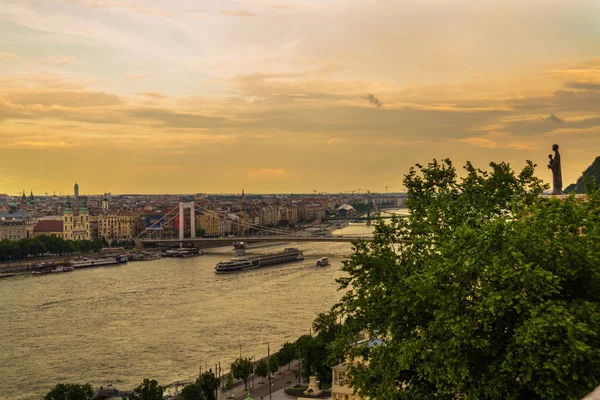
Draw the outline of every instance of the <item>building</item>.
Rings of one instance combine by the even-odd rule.
[[[204,231],[204,236],[219,236],[220,232],[220,227],[219,216],[218,212],[214,211],[206,211],[197,217],[198,218],[198,222],[197,226]]]
[[[353,388],[349,384],[347,377],[347,363],[342,363],[332,368],[333,379],[331,389],[331,400],[359,400],[361,396],[353,393]]]
[[[72,209],[69,196],[67,198],[63,214],[63,238],[66,240],[91,240],[90,227],[90,219],[89,212],[87,208],[87,202],[85,198],[83,200],[78,215],[74,215],[73,209]]]
[[[33,237],[33,230],[35,223],[34,219],[32,218],[30,214],[24,211],[15,211],[13,207],[10,211],[0,211],[0,240],[6,240],[17,241],[26,238]]]
[[[63,219],[57,220],[48,219],[44,219],[37,222],[33,230],[33,237],[36,237],[44,235],[50,236],[54,236],[62,238],[63,236]]]
[[[107,241],[116,240],[129,240],[133,238],[134,228],[139,217],[134,222],[134,217],[129,213],[122,213],[118,214],[114,213],[102,215],[98,216],[98,237],[106,239]]]

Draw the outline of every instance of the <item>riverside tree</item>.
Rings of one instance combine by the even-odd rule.
[[[545,186],[534,174],[534,166],[530,161],[518,175],[505,163],[491,163],[489,172],[480,170],[467,163],[465,177],[460,180],[450,160],[411,168],[403,181],[409,195],[406,204],[410,211],[408,218],[394,218],[390,224],[378,223],[372,243],[359,242],[354,245],[353,253],[343,267],[348,277],[339,279],[342,288],[348,289],[337,308],[345,319],[344,332],[339,339],[353,363],[349,363],[352,385],[364,396],[382,399],[430,399],[434,398],[503,399],[579,399],[600,383],[600,192],[590,193],[587,201],[579,201],[572,197],[562,201],[539,198]],[[362,346],[355,343],[361,330],[381,339]]]
[[[162,400],[163,398],[164,388],[158,384],[156,380],[143,379],[145,380],[136,388],[132,392],[127,398],[127,400]]]
[[[269,362],[268,363],[271,374],[275,374],[278,370],[280,365],[276,356],[274,356],[269,358]]]
[[[255,374],[260,377],[261,377],[261,383],[264,383],[264,379],[268,374],[268,367],[267,363],[265,359],[262,359],[257,365],[255,370]]]
[[[252,371],[253,367],[251,360],[248,358],[238,358],[235,362],[231,364],[231,370],[234,378],[243,380],[245,385],[245,389],[248,390],[248,379]]]
[[[93,387],[89,384],[58,384],[53,388],[44,396],[44,400],[91,400],[94,395]]]
[[[184,400],[216,400],[216,392],[220,385],[220,381],[211,370],[203,373],[197,378],[195,382],[183,388],[181,395]]]
[[[278,361],[282,365],[288,364],[288,370],[290,370],[290,365],[292,361],[296,358],[297,350],[293,343],[285,342],[277,354]]]

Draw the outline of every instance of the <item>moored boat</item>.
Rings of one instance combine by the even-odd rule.
[[[76,269],[101,266],[122,264],[128,262],[128,258],[125,254],[113,257],[97,258],[91,259],[85,258],[77,260],[72,260],[71,265]]]
[[[240,258],[234,258],[229,261],[220,262],[216,265],[215,269],[217,273],[237,272],[272,265],[295,261],[304,259],[303,253],[297,249],[293,248],[286,248],[284,251],[277,253],[259,256]]]
[[[170,249],[163,253],[163,256],[170,257],[189,257],[201,255],[204,254],[200,250],[200,249],[193,247],[189,247],[191,248],[176,248]]]

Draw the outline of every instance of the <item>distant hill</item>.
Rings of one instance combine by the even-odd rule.
[[[585,193],[584,180],[585,177],[594,177],[596,182],[597,187],[600,187],[600,155],[594,161],[583,173],[581,177],[577,181],[577,182],[566,187],[564,191],[565,193],[569,193],[574,192],[578,194]]]

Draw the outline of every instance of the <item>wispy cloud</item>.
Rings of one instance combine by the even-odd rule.
[[[129,80],[140,80],[145,79],[151,76],[153,74],[150,72],[141,72],[137,73],[134,73],[128,74],[124,77]]]
[[[138,92],[137,94],[141,96],[150,97],[150,98],[159,99],[167,98],[167,96],[165,94],[157,92]]]
[[[220,10],[219,13],[223,15],[225,15],[237,17],[251,17],[258,16],[258,14],[253,13],[241,10]]]
[[[15,61],[19,60],[19,57],[13,53],[8,53],[4,52],[6,53],[0,53],[0,61]]]
[[[48,64],[61,65],[81,65],[87,63],[75,56],[62,56],[60,57],[51,57],[39,60],[40,63]]]

